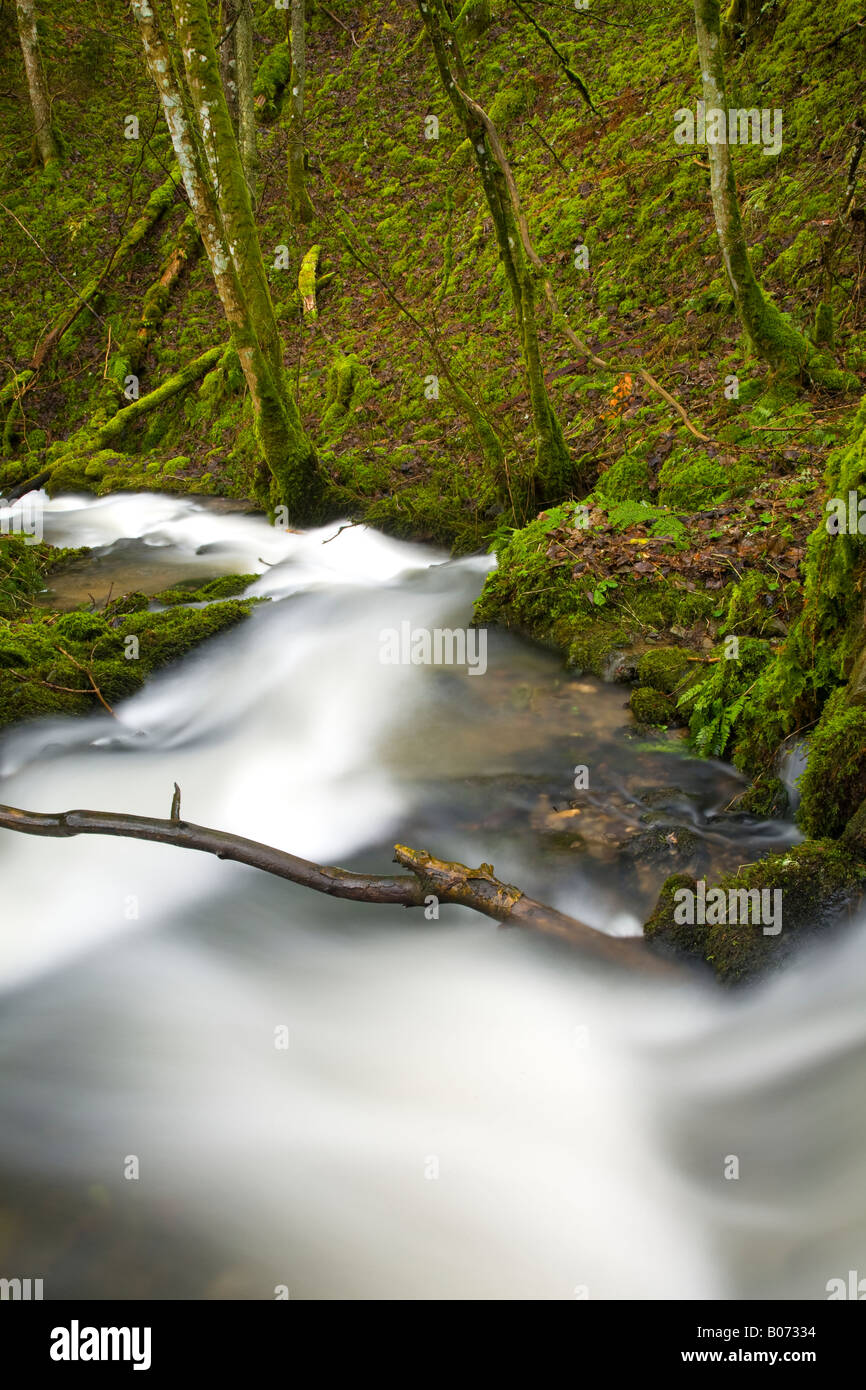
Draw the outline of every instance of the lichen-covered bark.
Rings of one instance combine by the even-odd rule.
[[[258,156],[255,127],[253,52],[250,0],[222,0],[223,29],[219,47],[219,64],[221,80],[230,117],[236,136],[251,196],[255,201],[258,176]]]
[[[305,18],[305,0],[291,0],[289,43],[291,55],[291,72],[289,85],[288,166],[289,200],[293,219],[296,226],[313,222],[314,211],[308,195],[306,185],[303,129],[306,69]]]
[[[545,495],[560,495],[568,489],[572,472],[572,464],[561,426],[548,396],[541,360],[535,313],[535,287],[532,269],[527,263],[504,175],[491,153],[484,123],[465,99],[467,79],[455,31],[441,0],[417,0],[419,10],[433,48],[443,87],[470,141],[496,234],[501,259],[511,294],[525,369],[536,436],[536,479]]]
[[[304,315],[311,319],[316,319],[318,315],[316,299],[316,275],[321,247],[316,243],[308,250],[303,258],[299,274],[298,285]]]
[[[253,91],[255,75],[254,70],[252,16],[250,0],[240,0],[240,7],[235,34],[236,68],[238,99],[238,143],[252,201],[256,199],[259,174],[259,168]]]
[[[223,28],[219,48],[220,75],[227,104],[234,128],[238,129],[238,101],[236,27],[239,19],[237,0],[222,0],[221,9]]]
[[[275,372],[282,368],[282,348],[255,226],[248,186],[219,76],[218,65],[206,0],[173,0],[176,30],[197,129],[201,137],[211,183],[224,230],[225,244],[234,267],[241,293],[254,323],[256,335],[266,358]]]
[[[742,224],[729,145],[725,142],[708,142],[712,205],[721,251],[738,316],[757,354],[775,370],[789,376],[803,374],[816,383],[832,389],[845,389],[852,384],[848,376],[834,368],[795,327],[764,292],[753,271]],[[694,7],[703,96],[707,109],[728,110],[718,0],[694,0]]]
[[[321,503],[321,481],[312,444],[304,430],[284,372],[283,352],[254,221],[250,193],[219,72],[219,66],[206,0],[171,0],[180,62],[175,63],[153,0],[132,0],[133,12],[138,20],[148,65],[157,86],[177,159],[251,396],[260,448],[274,481],[274,491],[295,517],[314,516]]]
[[[35,141],[43,166],[47,168],[60,161],[60,150],[52,127],[50,99],[38,42],[35,0],[16,0],[18,28],[35,127]]]

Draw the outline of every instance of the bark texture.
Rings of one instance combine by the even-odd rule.
[[[537,331],[534,272],[526,257],[503,171],[491,150],[487,127],[467,94],[468,83],[455,29],[441,0],[416,0],[434,52],[443,87],[469,139],[496,234],[499,251],[511,295],[526,374],[536,438],[536,479],[544,494],[560,496],[571,487],[573,467],[567,445],[546,388]]]
[[[35,0],[16,0],[18,29],[34,120],[36,146],[43,166],[47,167],[60,162],[60,149],[52,126],[50,98],[38,41]]]
[[[742,223],[729,144],[725,141],[708,142],[712,205],[721,251],[738,316],[757,354],[775,370],[786,376],[805,375],[816,384],[843,390],[851,384],[847,376],[826,360],[763,291],[752,268]],[[694,0],[694,7],[703,96],[707,110],[728,111],[718,0]]]
[[[304,118],[306,59],[305,24],[305,0],[292,0],[288,34],[291,57],[291,73],[289,85],[289,115],[288,174],[290,206],[295,226],[310,224],[314,219],[314,211],[308,195],[306,184],[304,139]]]
[[[293,519],[313,519],[321,508],[322,486],[312,443],[305,432],[285,374],[282,347],[255,225],[249,188],[222,83],[206,0],[171,0],[176,34],[173,51],[153,0],[131,0],[139,24],[147,63],[157,88],[185,186],[250,393],[261,450],[273,480],[271,497],[287,506]]]

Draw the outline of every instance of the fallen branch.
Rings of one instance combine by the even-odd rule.
[[[123,394],[127,376],[139,374],[147,352],[168,308],[171,296],[187,265],[192,263],[203,248],[193,214],[189,214],[180,228],[176,239],[162,265],[158,276],[144,294],[139,322],[127,333],[124,341],[110,360],[107,352],[103,378],[106,384],[102,390],[101,404],[96,409],[90,423],[95,429],[114,413],[117,395]]]
[[[330,896],[359,901],[415,907],[426,907],[433,897],[440,903],[469,907],[503,924],[532,930],[574,946],[597,959],[667,975],[675,968],[651,954],[643,939],[611,937],[526,896],[520,889],[495,879],[491,864],[472,869],[460,863],[437,860],[426,852],[395,845],[395,861],[412,871],[407,875],[385,876],[360,874],[337,867],[319,865],[276,848],[240,836],[180,820],[180,794],[175,783],[171,820],[79,809],[63,813],[39,813],[0,805],[0,828],[43,837],[67,838],[83,834],[107,835],[161,843],[213,854],[220,859],[241,863]]]
[[[316,273],[321,249],[319,244],[313,244],[304,256],[300,268],[298,282],[298,287],[301,298],[304,317],[314,320],[318,317],[318,310],[316,300]]]
[[[179,172],[173,172],[166,181],[152,192],[141,215],[116,245],[102,269],[88,284],[81,293],[76,290],[77,303],[52,326],[36,349],[30,365],[34,372],[39,371],[60,341],[85,308],[102,321],[95,307],[101,300],[105,281],[117,265],[125,261],[144,239],[156,222],[165,215],[174,202],[180,178]]]
[[[189,363],[154,390],[118,411],[113,416],[98,427],[91,441],[91,447],[95,450],[102,450],[121,436],[132,422],[160,406],[167,400],[192,385],[218,364],[225,351],[225,346],[212,348]],[[70,448],[74,448],[77,440],[74,436],[69,442]]]

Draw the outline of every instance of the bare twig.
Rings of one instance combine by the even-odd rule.
[[[93,692],[101,704],[112,717],[116,718],[115,713],[103,696],[93,676],[91,669],[87,666],[81,663],[67,651],[58,645],[58,650],[70,661],[72,665],[86,676],[91,686]]]

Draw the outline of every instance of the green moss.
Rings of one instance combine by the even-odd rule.
[[[835,332],[835,327],[832,307],[828,304],[820,302],[816,310],[813,335],[816,345],[830,347],[834,346]]]
[[[13,535],[0,535],[0,616],[11,615],[27,605],[31,597],[43,587],[44,566],[40,564],[39,547],[27,544],[25,537]]]
[[[255,574],[221,576],[203,585],[178,586],[155,593],[151,601],[168,606],[182,604],[211,602],[236,596],[241,593],[260,577]]]
[[[490,524],[488,512],[499,503],[499,492],[490,479],[480,475],[456,476],[448,466],[440,466],[428,482],[404,487],[389,496],[378,498],[365,508],[366,521],[392,535],[450,545],[455,554],[476,552],[483,543]]]
[[[646,460],[626,453],[601,474],[595,485],[595,494],[609,502],[617,502],[629,500],[651,502],[650,471]]]
[[[800,781],[801,801],[798,813],[798,822],[809,836],[839,836],[866,796],[866,708],[849,708],[845,703],[845,692],[841,690],[827,702],[820,721],[810,738],[807,765]]]
[[[257,120],[264,124],[270,124],[276,121],[281,111],[284,94],[291,78],[291,56],[288,43],[282,42],[275,45],[266,56],[259,68],[254,84],[254,100]]]
[[[734,810],[764,818],[777,818],[787,814],[789,807],[789,798],[787,790],[778,777],[768,776],[759,780],[745,791],[732,805]]]
[[[785,959],[797,943],[810,934],[831,925],[859,899],[866,884],[866,864],[855,860],[849,850],[831,841],[812,840],[766,858],[720,880],[716,886],[724,890],[781,892],[781,931],[764,935],[763,926],[750,923],[691,924],[676,920],[678,890],[696,891],[696,879],[681,874],[665,881],[655,909],[643,927],[646,938],[664,953],[706,961],[725,984],[736,984],[752,978]],[[769,899],[771,909],[777,900]]]
[[[564,652],[575,669],[607,677],[616,654],[645,638],[647,633],[660,633],[675,627],[683,631],[712,614],[718,598],[707,592],[682,588],[669,581],[648,584],[635,577],[620,578],[615,589],[606,590],[602,606],[592,600],[597,588],[588,578],[575,580],[569,564],[551,564],[547,554],[550,530],[574,523],[572,503],[549,509],[528,526],[512,534],[498,551],[498,566],[488,577],[475,610],[477,622],[505,624]],[[629,670],[622,669],[619,678],[629,678]]]
[[[328,372],[325,406],[318,432],[322,441],[332,445],[340,439],[351,422],[349,412],[359,409],[377,388],[371,374],[355,354],[346,355],[338,353]]]
[[[630,699],[630,706],[636,720],[640,723],[652,726],[667,726],[676,719],[676,706],[669,696],[657,690],[641,687],[633,690]]]
[[[0,726],[48,714],[76,715],[94,712],[101,707],[90,682],[91,675],[107,703],[114,704],[137,691],[151,672],[184,656],[189,650],[247,617],[255,601],[227,601],[211,604],[206,608],[181,608],[159,613],[148,613],[144,595],[132,595],[109,606],[103,614],[78,611],[60,616],[34,611],[25,618],[0,621]],[[137,637],[137,654],[127,638]]]
[[[761,674],[753,690],[738,733],[735,762],[752,773],[766,767],[783,739],[796,730],[815,724],[831,695],[851,677],[855,701],[864,648],[861,593],[866,569],[866,558],[859,535],[829,533],[822,512],[807,545],[802,609],[775,661]],[[824,479],[827,497],[846,499],[850,491],[866,495],[866,399],[856,416],[848,443],[830,453]]]
[[[852,853],[859,859],[866,862],[866,800],[865,798],[847,824],[842,836],[843,847]]]
[[[773,587],[768,576],[760,572],[754,572],[745,576],[742,581],[732,587],[725,619],[725,632],[731,634],[748,633],[757,636],[769,634],[778,628],[778,618],[775,612],[777,601],[778,583]],[[797,587],[794,583],[792,597],[797,593]]]
[[[690,511],[709,506],[729,496],[729,483],[726,473],[719,463],[706,457],[695,458],[691,451],[682,450],[672,453],[659,472],[659,488],[658,499],[665,507]]]
[[[498,126],[506,124],[524,111],[529,103],[531,87],[525,82],[517,86],[499,88],[490,106],[489,115],[494,124]]]
[[[316,290],[317,270],[321,248],[319,244],[313,244],[305,254],[301,263],[298,279],[298,288],[304,309],[304,313],[312,319],[316,319],[318,315],[316,300]]]
[[[585,619],[582,623],[557,624],[556,637],[552,637],[551,645],[560,646],[563,638],[567,638],[566,655],[568,666],[578,674],[590,674],[602,679],[607,676],[613,659],[629,646],[629,635],[623,627],[612,621],[599,620],[592,622]]]
[[[647,651],[641,658],[638,667],[638,677],[642,685],[667,694],[673,693],[692,672],[687,653],[680,647],[663,647]]]
[[[62,639],[75,643],[85,643],[90,640],[94,640],[105,633],[105,620],[96,613],[77,611],[61,615],[57,620],[52,630]]]

